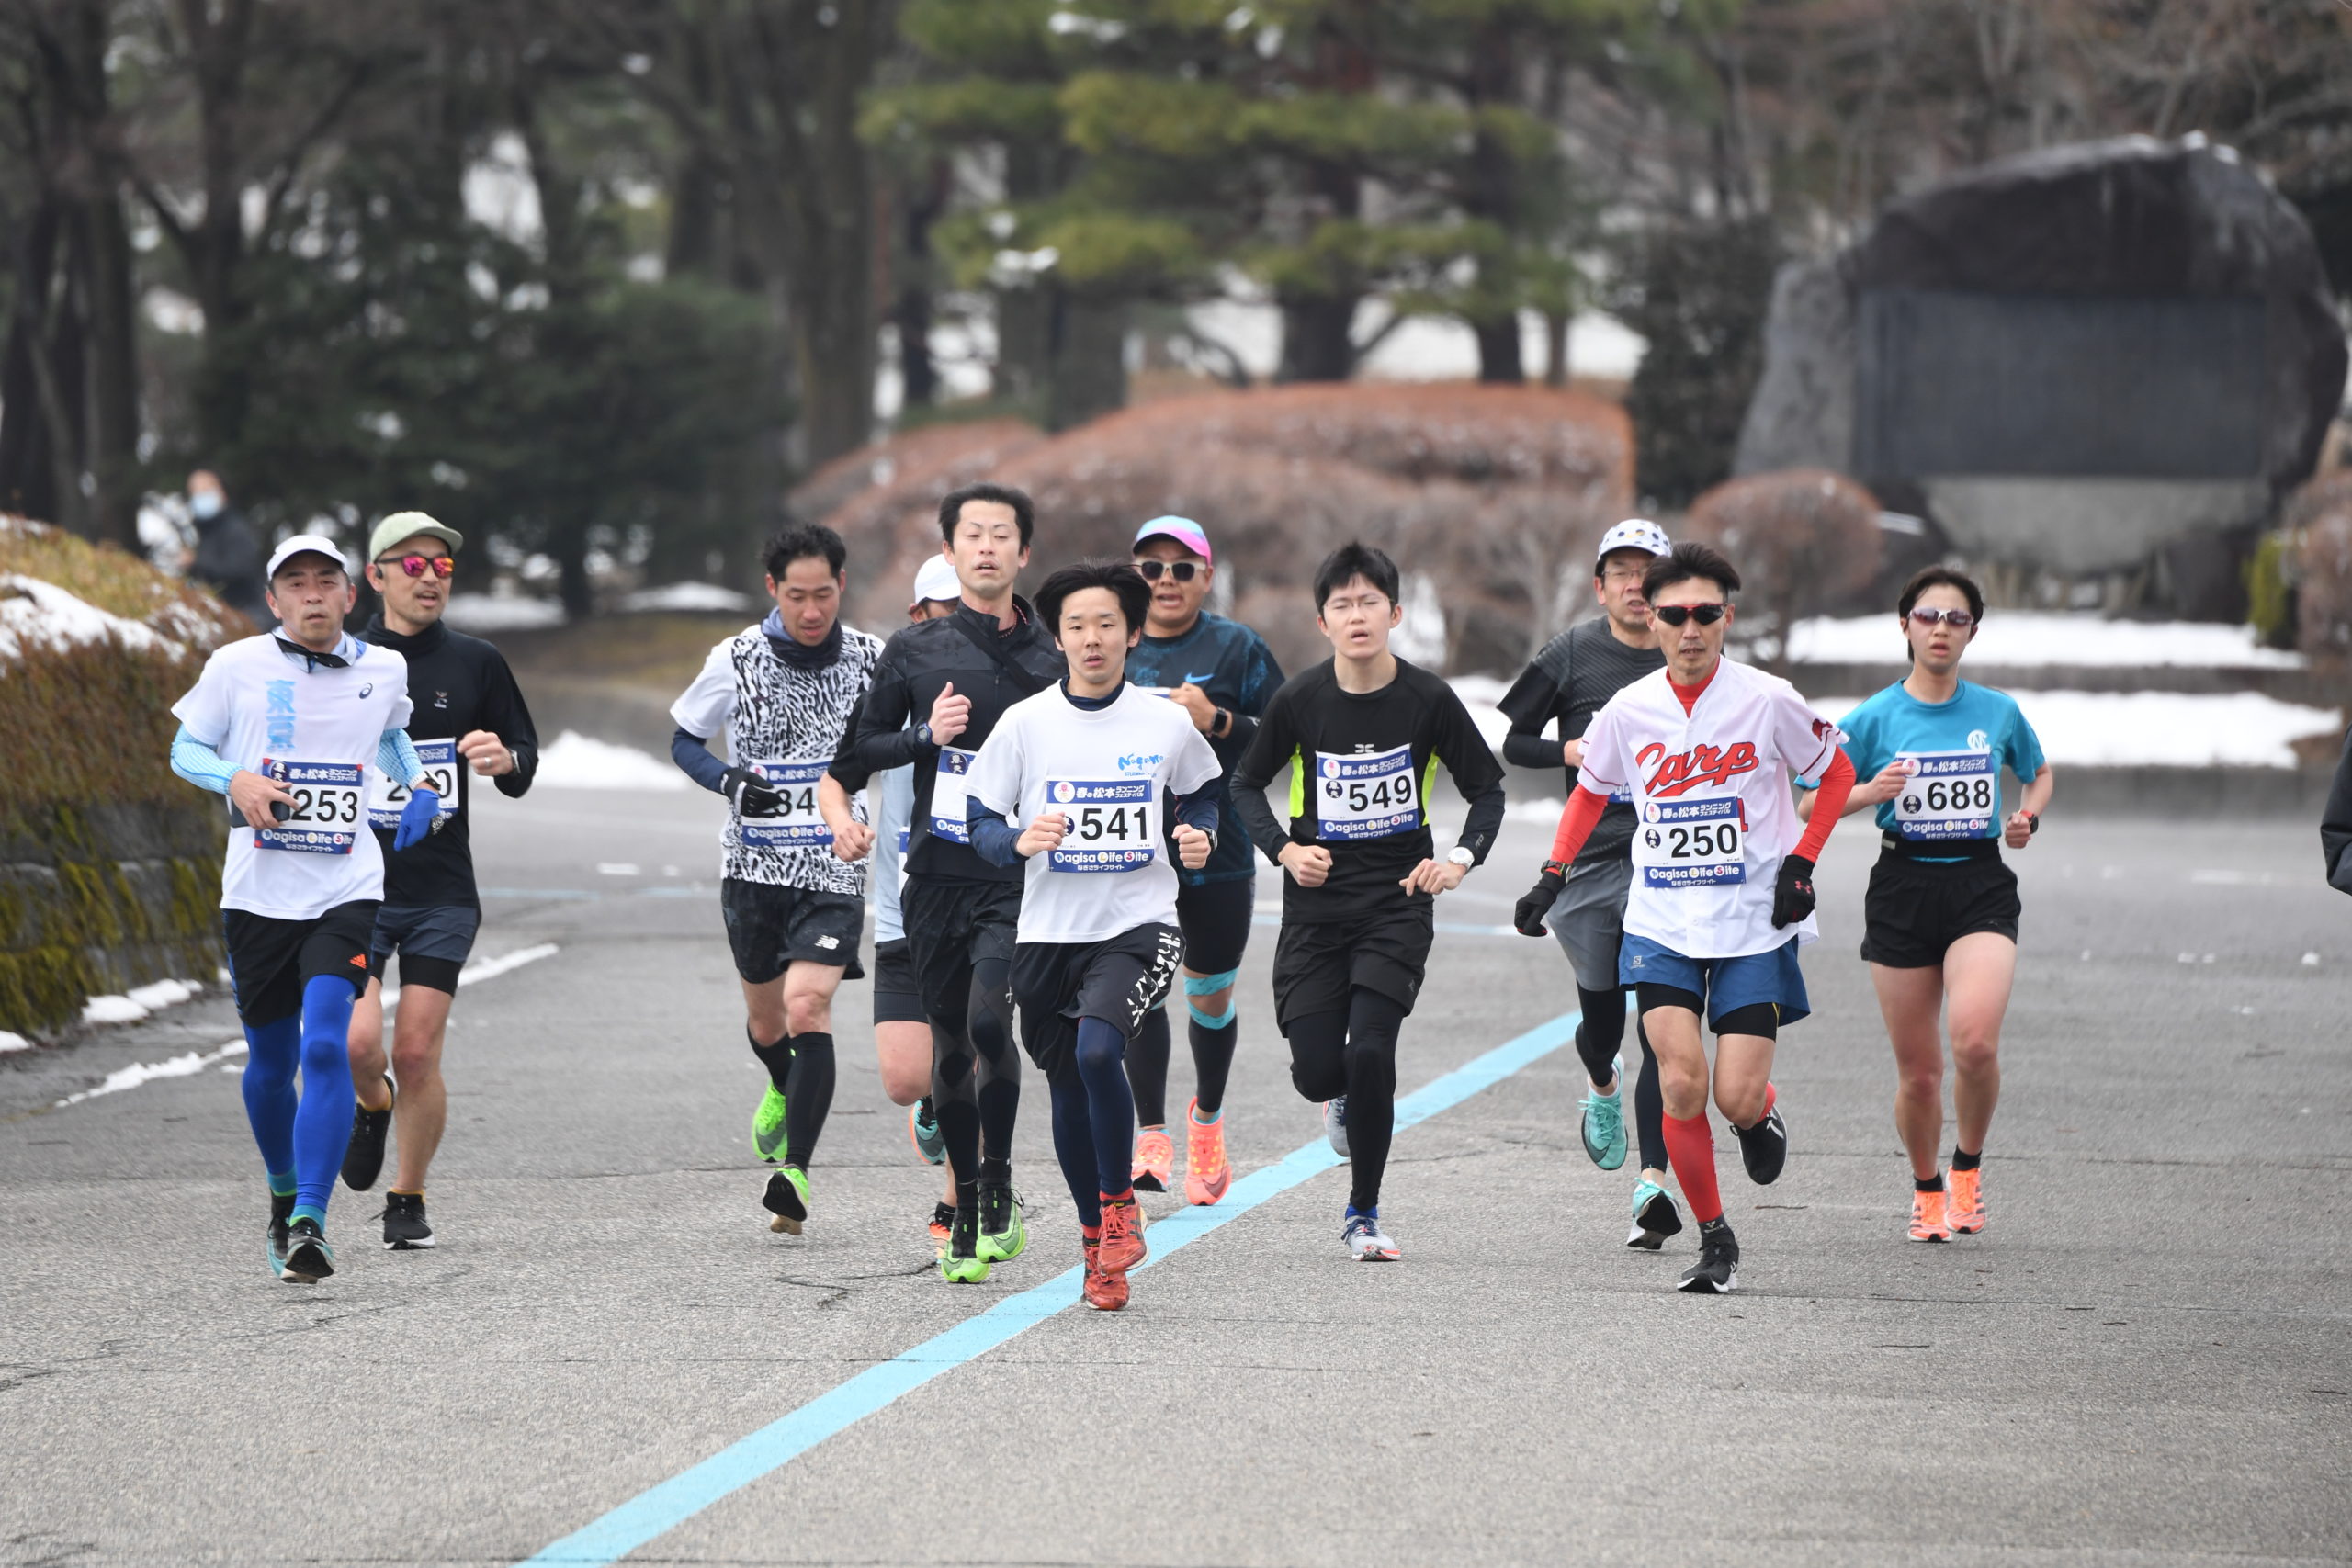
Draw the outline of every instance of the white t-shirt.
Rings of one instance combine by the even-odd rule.
[[[914,802],[913,765],[910,764],[885,771],[874,777],[879,799],[873,823],[876,839],[872,852],[873,876],[869,899],[874,914],[877,943],[905,939],[901,909],[905,861]]]
[[[1791,786],[1792,777],[1817,777],[1845,738],[1838,727],[1816,713],[1788,682],[1724,658],[1688,715],[1661,669],[1625,685],[1595,716],[1588,730],[1578,786],[1603,796],[1631,787],[1637,818],[1632,845],[1634,871],[1623,928],[1693,959],[1732,957],[1773,951],[1794,935],[1808,943],[1819,935],[1814,918],[1776,931],[1770,920],[1780,863],[1803,837]]]
[[[384,731],[405,728],[411,716],[405,660],[397,651],[345,637],[335,651],[348,662],[342,668],[308,668],[265,634],[225,645],[211,653],[197,682],[171,709],[191,735],[236,768],[275,776],[297,797],[293,815],[285,824],[259,832],[241,823],[229,832],[220,907],[282,919],[310,919],[344,902],[382,898],[383,854],[367,820],[367,799]]]
[[[1223,773],[1214,752],[1182,709],[1128,684],[1107,707],[1092,711],[1077,707],[1058,685],[1008,708],[978,752],[967,783],[971,796],[1019,827],[1051,810],[1070,818],[1062,847],[1029,858],[1017,940],[1053,943],[1101,941],[1150,923],[1174,924],[1179,883],[1167,837],[1166,795],[1197,792]]]

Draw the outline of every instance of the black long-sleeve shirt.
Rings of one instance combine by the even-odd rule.
[[[2352,730],[2347,731],[2344,749],[2321,823],[2321,835],[2329,885],[2347,893],[2352,891]]]
[[[492,643],[450,630],[439,621],[413,637],[392,632],[379,615],[360,635],[365,641],[400,652],[407,662],[412,716],[406,730],[413,741],[458,739],[478,729],[492,733],[514,754],[515,769],[492,779],[500,793],[517,799],[528,791],[538,762],[538,741],[530,714],[509,666]],[[390,852],[391,831],[375,829],[386,853],[385,903],[399,907],[480,906],[469,844],[471,767],[459,756],[452,766],[459,809],[442,829],[398,854]]]
[[[1498,704],[1510,723],[1502,754],[1511,764],[1536,769],[1563,769],[1570,798],[1577,786],[1579,769],[1563,766],[1563,743],[1581,738],[1595,716],[1619,690],[1665,665],[1662,650],[1630,647],[1614,636],[1606,618],[1585,621],[1550,639]],[[1611,803],[1579,854],[1581,862],[1629,857],[1635,819],[1630,800]],[[1547,725],[1556,729],[1555,738],[1543,735]]]

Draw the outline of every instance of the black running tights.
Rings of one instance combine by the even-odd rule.
[[[975,963],[964,1017],[930,1020],[934,1047],[933,1100],[960,1199],[974,1192],[984,1173],[994,1179],[1008,1171],[1020,1092],[1020,1055],[1013,1031],[1014,1008],[1007,960],[991,959]]]
[[[1359,987],[1351,991],[1349,1009],[1310,1014],[1291,1021],[1287,1030],[1295,1087],[1308,1101],[1327,1101],[1344,1093],[1351,1172],[1351,1206],[1362,1212],[1376,1209],[1393,1134],[1396,1048],[1406,1007],[1380,993]]]

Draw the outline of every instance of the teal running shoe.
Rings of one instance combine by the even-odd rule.
[[[293,1194],[271,1194],[271,1215],[266,1233],[267,1260],[274,1276],[283,1279],[290,1244],[289,1221],[296,1201]]]
[[[805,1172],[797,1167],[785,1166],[771,1174],[762,1204],[772,1213],[771,1230],[794,1235],[800,1235],[808,1214],[809,1181]]]
[[[293,1221],[288,1228],[288,1252],[278,1278],[288,1283],[313,1283],[329,1277],[334,1272],[332,1250],[325,1239],[320,1223],[306,1216]]]
[[[927,1164],[936,1167],[944,1165],[945,1152],[944,1134],[930,1099],[926,1096],[909,1108],[910,1137],[919,1154]]]
[[[1654,1251],[1661,1250],[1664,1240],[1684,1229],[1678,1204],[1670,1193],[1656,1182],[1644,1179],[1635,1187],[1632,1201],[1633,1226],[1625,1244],[1630,1247]]]
[[[1616,1092],[1604,1096],[1593,1090],[1581,1100],[1583,1145],[1589,1156],[1601,1170],[1620,1169],[1628,1154],[1628,1140],[1623,1115],[1623,1055],[1615,1059],[1614,1077],[1619,1087]]]
[[[1023,1216],[1023,1200],[1006,1183],[982,1182],[979,1187],[978,1256],[984,1261],[991,1264],[1008,1261],[1019,1256],[1025,1248],[1025,1226]]]
[[[771,1083],[765,1089],[763,1100],[755,1111],[752,1125],[752,1141],[759,1158],[769,1163],[778,1163],[786,1156],[787,1097]]]

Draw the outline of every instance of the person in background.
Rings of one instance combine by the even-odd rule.
[[[2323,851],[2330,885],[2341,891],[2352,894],[2352,730],[2347,730],[2345,746],[2321,824]]]
[[[275,626],[261,591],[263,553],[260,541],[242,513],[229,504],[220,479],[210,470],[198,469],[189,476],[186,488],[198,544],[182,557],[182,572],[190,580],[211,589],[223,603],[245,615],[257,630]]]

